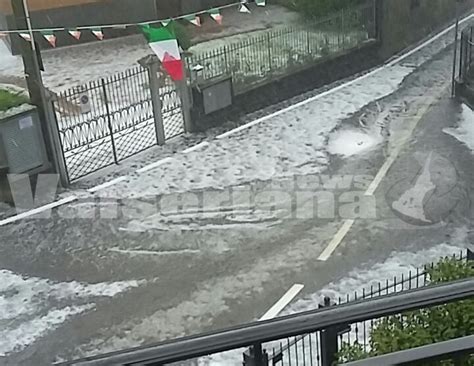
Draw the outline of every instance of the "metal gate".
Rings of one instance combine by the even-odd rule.
[[[66,167],[69,180],[73,181],[111,165],[116,164],[123,160],[157,144],[149,77],[147,69],[140,66],[103,79],[78,86],[55,95],[53,104]],[[181,101],[174,84],[171,80],[165,79],[160,89],[160,95],[162,102],[162,113],[165,136],[168,139],[183,133],[184,129]]]

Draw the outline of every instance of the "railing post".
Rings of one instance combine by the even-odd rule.
[[[158,59],[152,58],[149,63],[146,64],[147,72],[148,72],[150,89],[153,112],[154,119],[156,140],[158,145],[165,145],[165,136],[163,119],[162,114],[162,107],[158,76]]]
[[[223,51],[224,49],[224,57],[225,67],[226,75],[229,75],[230,74],[229,71],[228,59],[227,50],[227,46],[224,46]]]
[[[268,355],[265,350],[263,350],[261,343],[257,343],[248,349],[243,355],[243,366],[268,366]]]
[[[267,43],[268,53],[269,71],[271,75],[272,73],[272,58],[271,45],[271,41],[270,32],[268,32],[267,35]]]
[[[346,324],[336,324],[321,331],[320,341],[321,355],[321,366],[332,366],[338,361],[337,357],[338,349],[338,338],[339,334],[344,333],[350,331],[350,326]],[[326,297],[324,299],[324,304],[319,306],[319,308],[323,308],[328,307],[335,305],[330,303],[330,298]]]
[[[103,78],[102,77],[101,81],[104,98],[105,106],[106,106],[107,120],[108,127],[110,134],[112,149],[115,164],[118,164],[117,154],[116,149],[115,142],[113,134],[113,130],[110,112],[109,103],[106,88],[105,79]]]
[[[344,13],[344,9],[341,9],[341,25],[342,41],[343,49],[345,49],[346,38],[345,31]]]

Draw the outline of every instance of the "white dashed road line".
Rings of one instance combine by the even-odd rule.
[[[102,189],[104,189],[123,181],[127,179],[127,177],[123,176],[121,176],[110,181],[99,185],[92,188],[88,189],[88,192],[93,193],[94,193]]]
[[[15,215],[0,221],[0,227],[20,220],[29,217],[33,216],[46,211],[77,200],[77,196],[70,196],[65,198],[48,204],[34,209],[32,210]]]
[[[411,137],[416,127],[428,110],[446,89],[451,82],[447,82],[441,89],[441,92],[431,97],[420,109],[414,118],[415,120],[407,131],[405,138],[399,143],[392,153],[386,160],[380,169],[364,194],[367,196],[372,196],[380,184],[387,174],[393,164],[396,160],[402,149]],[[326,261],[340,244],[354,224],[355,220],[345,220],[343,224],[326,248],[323,251],[317,259],[321,261]]]
[[[209,144],[210,143],[205,141],[198,144],[184,150],[183,153],[188,153],[199,149],[205,147],[209,145]]]
[[[262,321],[275,318],[279,314],[296,296],[305,286],[301,284],[294,284],[265,314],[258,321]]]
[[[174,159],[172,157],[168,157],[153,163],[145,166],[141,168],[136,171],[138,173],[142,173],[146,172],[155,168],[172,160]]]

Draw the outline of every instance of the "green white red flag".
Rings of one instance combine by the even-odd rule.
[[[149,27],[144,26],[142,30],[151,48],[161,62],[164,68],[174,81],[178,81],[183,79],[183,68],[178,43],[173,31],[170,28],[170,26],[157,28]]]
[[[95,36],[97,39],[102,40],[104,39],[104,35],[102,29],[100,28],[95,28],[91,29],[91,31]]]
[[[200,27],[201,25],[201,21],[199,16],[197,15],[190,15],[185,17],[184,19],[188,20],[190,22],[195,25]]]
[[[49,43],[52,47],[56,47],[56,41],[57,39],[53,32],[44,31],[40,33],[43,35],[43,36]]]
[[[28,33],[19,33],[20,36],[25,40],[29,42],[31,42],[31,35]]]
[[[81,31],[73,29],[74,30],[68,30],[68,33],[77,40],[79,40],[81,36]]]
[[[223,18],[221,14],[220,13],[219,9],[212,9],[208,11],[208,12],[213,19],[220,25],[222,25]]]

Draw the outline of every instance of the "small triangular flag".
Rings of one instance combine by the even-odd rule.
[[[91,29],[91,31],[99,40],[103,40],[104,39],[104,35],[101,29],[99,28],[93,28],[95,29]]]
[[[251,13],[249,9],[245,4],[246,3],[241,3],[239,8],[239,12],[242,13]]]
[[[42,31],[41,33],[49,43],[52,47],[56,47],[56,39],[57,39],[53,32],[47,31]]]
[[[197,26],[201,26],[201,21],[199,16],[197,15],[188,15],[190,16],[186,16],[184,19],[188,20],[188,21]]]
[[[167,19],[169,20],[165,20],[161,21],[161,24],[165,27],[166,27],[170,24],[171,20],[172,19]]]
[[[223,18],[219,11],[219,9],[212,9],[208,11],[208,12],[213,19],[220,25],[222,25],[222,22]]]
[[[81,36],[81,31],[77,30],[69,30],[68,33],[77,40],[79,40]]]
[[[265,6],[266,4],[266,0],[255,0],[256,5],[259,6]]]
[[[29,33],[20,33],[19,35],[24,39],[29,42],[31,41],[31,37]]]

